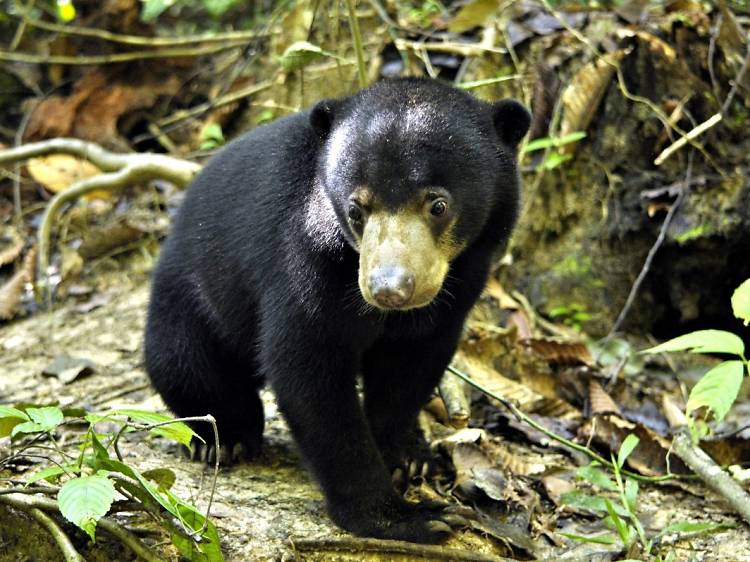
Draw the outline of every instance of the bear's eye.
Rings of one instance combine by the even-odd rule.
[[[355,204],[353,203],[348,206],[348,218],[353,224],[357,224],[361,223],[363,217],[361,209]]]
[[[434,201],[430,209],[430,213],[434,216],[439,217],[445,214],[448,207],[447,202],[443,199],[438,199]]]

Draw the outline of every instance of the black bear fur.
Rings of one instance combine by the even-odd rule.
[[[259,451],[265,419],[258,389],[268,381],[300,449],[325,494],[330,515],[338,525],[360,535],[434,543],[447,535],[438,507],[406,503],[393,489],[388,467],[399,459],[419,410],[437,384],[456,349],[464,319],[484,287],[495,251],[505,243],[515,222],[519,196],[516,147],[531,123],[528,111],[512,99],[490,104],[442,83],[422,78],[382,81],[350,97],[320,102],[312,108],[257,128],[227,145],[211,160],[189,188],[154,274],[146,337],[146,365],[153,384],[176,415],[214,414],[223,442],[242,444],[251,455]],[[400,311],[384,311],[365,303],[357,286],[359,259],[357,242],[347,218],[347,197],[364,184],[394,212],[418,188],[438,184],[450,194],[455,220],[453,237],[462,250],[452,260],[441,290],[428,306]],[[361,405],[355,385],[358,375],[363,381],[364,401]],[[195,429],[211,441],[211,433],[198,425]]]

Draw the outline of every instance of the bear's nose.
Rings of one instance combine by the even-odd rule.
[[[372,295],[378,304],[386,308],[399,308],[404,306],[413,295],[415,282],[413,275],[403,268],[399,267],[383,267],[375,270],[369,277],[369,288]]]

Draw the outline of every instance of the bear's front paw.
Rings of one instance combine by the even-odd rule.
[[[384,539],[401,540],[418,543],[437,544],[446,540],[453,533],[453,528],[467,525],[467,521],[462,515],[454,513],[448,505],[436,502],[410,503],[394,495],[381,502],[370,503],[366,508],[362,502],[357,505],[352,502],[344,506],[330,506],[329,511],[333,520],[341,527],[358,535]]]

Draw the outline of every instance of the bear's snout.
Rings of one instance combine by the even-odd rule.
[[[370,274],[368,281],[368,287],[371,295],[383,308],[400,308],[407,304],[414,294],[415,280],[414,275],[404,268],[396,266],[388,266],[378,268]]]

